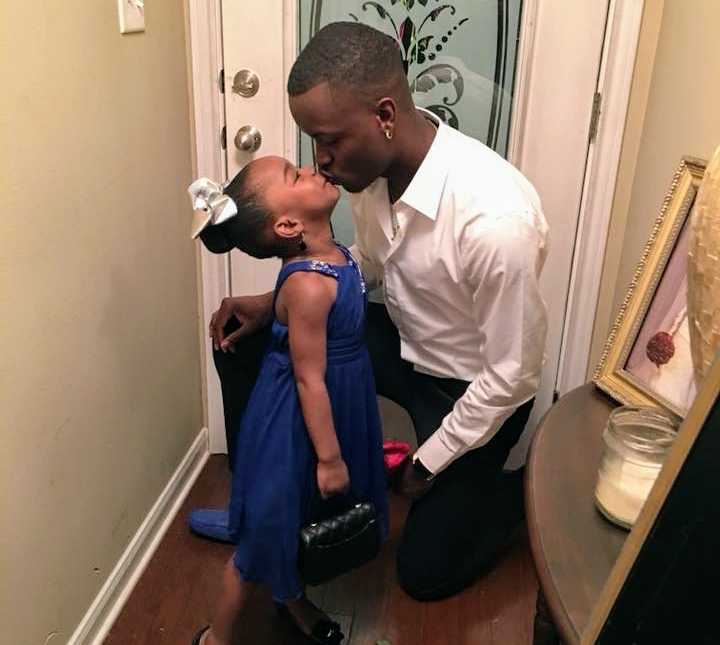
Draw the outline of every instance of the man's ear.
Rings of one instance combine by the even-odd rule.
[[[275,219],[273,226],[273,230],[276,235],[283,239],[294,239],[304,231],[304,226],[301,221],[289,215],[281,215]]]
[[[389,132],[391,138],[394,133],[394,129],[396,121],[397,111],[397,105],[394,99],[390,97],[384,97],[377,101],[375,109],[375,115],[377,123],[384,134]]]

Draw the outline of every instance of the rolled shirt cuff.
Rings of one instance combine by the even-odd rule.
[[[445,446],[435,433],[424,443],[418,448],[415,454],[418,459],[422,462],[423,466],[435,476],[444,470],[456,457],[456,453]]]

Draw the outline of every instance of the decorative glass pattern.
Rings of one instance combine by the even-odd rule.
[[[395,38],[400,46],[408,79],[416,105],[430,110],[450,125],[482,141],[505,157],[507,150],[522,0],[383,0],[300,0],[300,47],[304,46],[319,29],[332,22],[355,20],[372,26]],[[333,220],[337,238],[347,245],[353,240],[349,204],[342,198]],[[301,164],[312,164],[311,141],[304,134],[301,138]]]

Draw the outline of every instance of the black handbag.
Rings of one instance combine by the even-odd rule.
[[[366,502],[359,502],[352,496],[342,496],[351,502],[350,507],[340,512],[322,515],[316,520],[301,529],[298,562],[301,578],[305,584],[312,586],[318,585],[365,564],[375,558],[379,552],[381,544],[380,528],[374,503]],[[330,500],[331,504],[325,503],[325,508],[337,507],[338,500]]]

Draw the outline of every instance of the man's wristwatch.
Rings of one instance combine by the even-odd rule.
[[[422,479],[427,482],[431,482],[434,478],[434,474],[425,467],[417,456],[413,454],[412,461],[412,465],[415,472]]]

